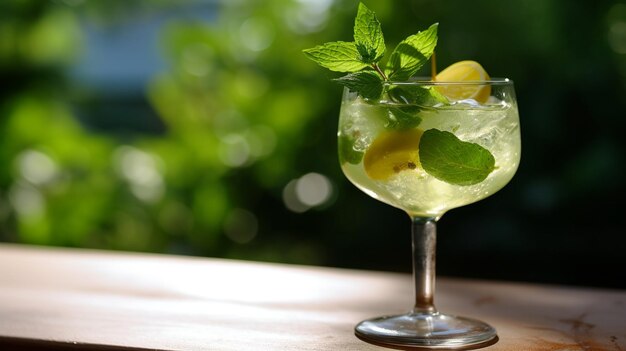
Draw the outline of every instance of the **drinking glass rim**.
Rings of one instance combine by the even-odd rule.
[[[410,81],[389,81],[384,83],[384,85],[389,86],[432,86],[455,85],[465,85],[463,86],[472,85],[513,85],[513,81],[508,78],[504,78],[494,77],[487,80],[458,81],[434,81],[427,77],[417,77]]]

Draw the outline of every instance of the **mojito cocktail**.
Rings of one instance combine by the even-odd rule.
[[[489,95],[483,104],[474,99],[451,101],[445,104],[435,100],[429,105],[413,105],[406,99],[385,96],[376,101],[366,100],[347,90],[344,93],[339,120],[338,143],[342,170],[349,180],[359,188],[374,198],[406,211],[412,216],[438,218],[448,210],[478,201],[496,192],[509,182],[518,167],[521,151],[518,113],[511,81],[494,80],[487,83],[458,83],[454,84],[428,81],[409,83],[400,83],[394,86],[400,89],[416,88],[434,89],[452,86],[491,90],[496,96]],[[420,161],[420,143],[423,137],[434,136],[431,141],[435,149],[439,140],[443,143],[454,137],[461,142],[480,146],[493,156],[494,164],[484,170],[485,177],[451,182],[425,170]],[[471,165],[459,165],[457,172],[471,172]],[[419,122],[402,121],[401,118],[416,118]],[[454,166],[454,160],[447,160],[450,168]],[[401,123],[415,123],[415,127]],[[460,158],[468,156],[460,152]],[[414,110],[414,117],[408,114]]]

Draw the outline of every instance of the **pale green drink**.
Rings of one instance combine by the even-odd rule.
[[[386,96],[376,101],[369,101],[346,91],[342,102],[339,124],[339,150],[342,170],[350,181],[367,194],[381,201],[404,210],[414,217],[438,218],[448,210],[478,201],[496,192],[511,180],[519,164],[521,152],[518,112],[511,83],[504,80],[500,83],[496,81],[490,88],[491,94],[483,104],[470,99],[445,103],[435,101],[429,106],[419,106],[414,114],[420,120],[418,126],[404,127],[401,133],[412,133],[410,129],[417,130],[416,135],[434,129],[451,133],[462,141],[479,145],[490,153],[495,160],[495,165],[484,180],[471,184],[454,184],[437,178],[426,171],[419,162],[407,160],[408,166],[378,165],[390,167],[388,176],[376,176],[367,166],[367,153],[382,152],[370,150],[376,139],[399,128],[394,123],[392,110],[399,108],[411,108],[410,104],[400,104]],[[386,162],[381,155],[380,162]]]

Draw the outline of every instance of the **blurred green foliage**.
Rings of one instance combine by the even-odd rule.
[[[392,270],[409,270],[409,224],[403,213],[366,197],[344,179],[337,164],[335,135],[341,88],[329,81],[335,77],[306,59],[300,50],[328,41],[351,40],[356,0],[108,1],[60,1],[10,0],[0,3],[0,239],[8,242],[175,253]],[[515,80],[522,123],[523,163],[513,183],[491,198],[447,214],[440,223],[440,270],[442,274],[624,287],[625,275],[619,268],[625,247],[623,205],[625,167],[626,1],[571,2],[564,0],[528,0],[513,4],[494,0],[460,1],[411,0],[405,1],[364,2],[379,15],[389,48],[408,35],[440,21],[437,55],[440,68],[463,59],[476,59],[494,76],[506,76]],[[159,41],[166,68],[155,72],[138,95],[121,85],[104,90],[76,80],[70,71],[84,56],[89,38],[84,29],[87,24],[109,33],[124,23],[145,21],[186,8],[205,13],[206,19],[184,15],[170,16],[159,27]],[[329,192],[327,198],[308,205],[291,199],[302,178]],[[130,101],[137,109],[114,109]]]

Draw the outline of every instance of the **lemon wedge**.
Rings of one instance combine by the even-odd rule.
[[[436,75],[435,81],[440,82],[460,82],[483,81],[490,79],[488,74],[480,64],[474,61],[466,60],[452,64]],[[488,99],[491,92],[491,88],[489,84],[477,85],[461,85],[437,86],[436,89],[442,94],[449,98],[454,100],[473,99],[480,103],[485,103]]]
[[[419,129],[412,129],[404,131],[387,131],[380,134],[372,143],[365,153],[363,161],[364,168],[369,178],[376,180],[385,180],[393,175],[406,170],[411,170],[417,168],[419,163],[418,147],[423,131]]]

